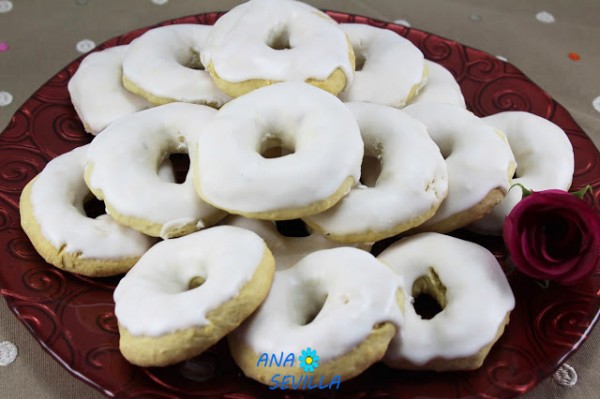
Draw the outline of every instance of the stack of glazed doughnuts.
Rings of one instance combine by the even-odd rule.
[[[129,44],[87,55],[68,85],[73,105],[88,132],[96,136],[90,144],[53,159],[22,191],[21,224],[38,252],[48,263],[67,271],[92,277],[124,275],[114,293],[123,356],[139,366],[165,366],[195,357],[227,335],[233,358],[247,376],[268,385],[273,373],[292,373],[277,366],[256,367],[261,353],[297,352],[301,347],[317,348],[320,356],[319,372],[328,379],[340,375],[342,381],[356,376],[381,359],[390,367],[423,370],[465,370],[479,367],[507,324],[515,300],[500,265],[489,251],[477,245],[443,234],[465,227],[487,234],[500,234],[504,217],[520,199],[508,189],[516,181],[536,190],[570,187],[574,166],[572,146],[561,129],[536,115],[510,111],[481,119],[467,110],[458,84],[445,68],[426,59],[416,46],[391,31],[365,25],[336,23],[325,13],[294,0],[250,0],[222,16],[214,25],[170,25],[150,30]],[[421,294],[433,297],[441,310],[430,319],[420,315],[414,303]],[[177,180],[169,156],[187,153],[190,169]],[[376,257],[368,252],[373,242],[400,235],[405,236]],[[103,201],[107,214],[91,219],[84,206],[92,198]],[[305,227],[302,236],[292,237],[282,231],[288,221]]]

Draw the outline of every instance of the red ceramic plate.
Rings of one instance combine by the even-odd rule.
[[[48,81],[19,109],[0,138],[0,292],[16,316],[23,322],[46,351],[74,375],[109,396],[126,397],[272,398],[339,397],[347,398],[472,397],[511,397],[529,390],[546,377],[585,341],[597,319],[600,306],[600,264],[593,275],[577,286],[570,288],[552,286],[546,290],[515,272],[509,278],[518,301],[506,332],[494,347],[481,369],[475,371],[450,373],[403,372],[376,365],[354,380],[342,383],[340,391],[319,391],[313,392],[273,391],[244,377],[232,361],[223,342],[193,361],[162,369],[133,367],[123,359],[118,350],[118,333],[113,308],[112,292],[118,279],[90,279],[70,275],[46,264],[36,253],[20,227],[18,202],[22,188],[54,157],[90,141],[91,137],[85,133],[70,102],[66,84],[79,65],[80,59],[71,63]],[[460,84],[469,108],[482,117],[506,110],[525,110],[551,120],[566,131],[574,147],[576,161],[574,189],[590,184],[595,188],[594,207],[600,210],[600,154],[591,141],[565,110],[516,68],[488,54],[431,34],[397,25],[331,11],[330,16],[342,22],[358,22],[389,29],[409,39],[423,51],[426,57],[450,69]],[[210,13],[182,18],[160,24],[187,23],[213,24],[220,14]],[[149,28],[143,28],[107,41],[99,49],[128,43]],[[487,246],[503,261],[506,255],[500,241],[467,235]]]

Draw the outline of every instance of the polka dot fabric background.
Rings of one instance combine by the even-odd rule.
[[[496,0],[483,2],[476,0],[381,0],[375,1],[343,0],[307,0],[316,7],[363,15],[428,31],[485,51],[516,66],[566,108],[600,148],[600,45],[600,0],[563,1],[559,0]],[[64,0],[58,1],[0,0],[0,132],[8,124],[14,112],[31,94],[62,67],[106,40],[134,29],[181,16],[211,11],[226,10],[242,2],[238,0]],[[0,398],[69,398],[74,397],[99,398],[103,396],[69,374],[45,353],[0,299]],[[598,375],[600,368],[600,334],[597,327],[595,332],[579,352],[558,370],[556,374],[524,397],[529,398],[595,398],[600,390]]]

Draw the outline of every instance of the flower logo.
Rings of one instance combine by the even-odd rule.
[[[299,356],[299,364],[302,369],[306,372],[313,372],[319,366],[318,361],[319,363],[319,356],[317,356],[317,352],[308,346],[306,349],[301,351],[301,356]]]

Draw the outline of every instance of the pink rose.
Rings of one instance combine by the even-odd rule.
[[[525,274],[536,279],[554,280],[563,285],[571,285],[580,281],[593,272],[600,260],[600,215],[584,201],[573,194],[560,190],[546,190],[531,193],[523,198],[513,209],[507,217],[504,225],[503,236],[511,258],[516,267]]]

